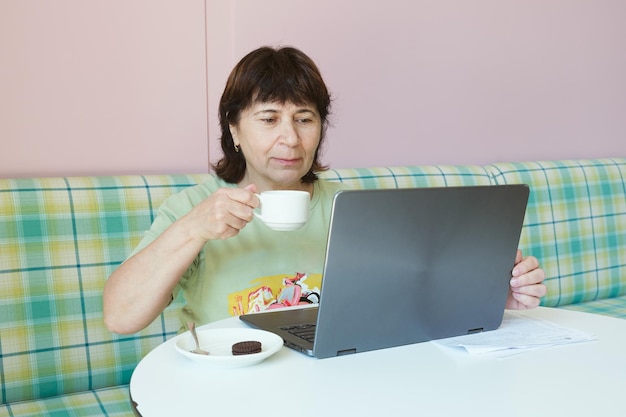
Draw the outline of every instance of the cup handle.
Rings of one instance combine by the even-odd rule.
[[[260,206],[261,207],[260,205],[259,207],[253,210],[253,215],[257,217],[263,221],[264,221],[262,215],[256,210],[260,210]],[[255,194],[259,199],[261,201],[261,206],[262,204],[262,198],[260,194],[256,193]]]

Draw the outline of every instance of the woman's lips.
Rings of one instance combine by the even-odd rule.
[[[302,160],[301,158],[273,158],[275,161],[281,165],[287,166],[291,166],[300,164]]]

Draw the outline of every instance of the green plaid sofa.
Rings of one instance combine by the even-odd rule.
[[[0,416],[133,416],[127,385],[134,367],[145,354],[177,332],[181,324],[176,316],[183,300],[177,300],[148,328],[133,335],[118,335],[109,333],[102,322],[102,289],[106,279],[139,241],[153,219],[157,208],[168,195],[206,179],[208,174],[172,175],[7,179],[0,180]],[[329,170],[322,177],[347,183],[356,188],[387,188],[525,183],[532,189],[520,245],[524,253],[538,256],[547,274],[548,293],[541,304],[626,318],[626,158],[493,164],[485,166],[412,166]]]

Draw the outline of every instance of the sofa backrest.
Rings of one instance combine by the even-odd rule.
[[[450,186],[489,185],[492,181],[490,174],[483,167],[470,165],[464,166],[440,165],[423,165],[417,166],[382,167],[374,168],[348,168],[328,170],[322,173],[320,177],[330,180],[342,182],[353,188],[400,188],[423,187]]]
[[[107,330],[102,321],[102,291],[106,278],[127,256],[149,227],[157,209],[166,196],[206,178],[202,175],[128,176],[0,180],[0,399],[2,403],[31,399],[128,383],[132,372],[140,359],[152,349],[177,332],[180,325],[176,310],[181,304],[177,301],[149,327],[135,335],[115,335]]]
[[[505,163],[498,163],[485,166],[415,166],[384,168],[339,169],[326,172],[322,177],[343,182],[357,188],[395,188],[433,186],[456,186],[523,183],[530,186],[530,195],[519,247],[525,255],[535,255],[546,273],[547,294],[542,300],[542,305],[554,307],[626,295],[626,158],[607,159]]]
[[[626,295],[626,158],[606,159],[532,162],[520,163],[498,163],[486,167],[496,184],[525,183],[530,185],[530,194],[520,246],[525,254],[531,254],[537,257],[546,273],[547,296],[541,301],[544,306],[558,306]]]

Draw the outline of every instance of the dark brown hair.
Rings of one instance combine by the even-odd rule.
[[[236,152],[229,126],[239,122],[242,111],[255,103],[266,102],[292,103],[298,105],[310,104],[315,106],[320,116],[322,124],[320,141],[310,170],[300,180],[305,183],[313,183],[317,178],[316,172],[329,169],[320,163],[320,149],[326,133],[330,111],[331,99],[329,92],[315,63],[304,52],[292,47],[273,48],[269,47],[262,47],[251,52],[239,61],[230,74],[219,105],[219,119],[221,131],[221,147],[224,155],[213,167],[217,176],[230,183],[239,183],[243,178],[247,167],[243,152]]]

